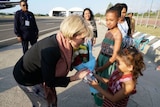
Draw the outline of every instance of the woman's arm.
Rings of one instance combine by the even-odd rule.
[[[82,79],[91,71],[87,69],[85,69],[77,72],[72,76],[70,76],[70,82]]]
[[[69,83],[75,81],[82,79],[90,72],[88,69],[85,69],[77,72],[73,75],[69,77],[55,77],[54,87],[64,87],[68,86]]]
[[[45,82],[45,84],[49,87],[55,87],[55,83],[56,85],[59,81],[58,82],[57,78],[55,78],[56,66],[57,63],[60,58],[60,52],[58,47],[46,47],[45,49],[41,50],[41,66],[42,74],[43,82]]]

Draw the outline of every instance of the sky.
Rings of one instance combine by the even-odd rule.
[[[154,11],[156,10],[160,10],[160,0],[28,0],[29,10],[33,12],[35,14],[49,14],[49,11],[56,7],[62,7],[68,10],[69,9],[75,7],[79,7],[83,9],[87,7],[91,9],[92,10],[94,14],[99,13],[104,14],[109,4],[112,3],[113,5],[117,3],[126,3],[128,6],[128,12],[138,12],[140,13],[145,12],[150,9]],[[4,9],[0,10],[0,12],[11,13],[13,13],[20,9],[20,7],[18,4],[17,6],[12,8],[6,9]],[[20,1],[18,0],[9,0],[12,1]]]

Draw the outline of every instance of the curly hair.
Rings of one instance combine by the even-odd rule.
[[[138,80],[136,79],[140,76],[139,75],[143,76],[143,75],[142,71],[145,70],[145,64],[143,59],[143,55],[142,53],[137,50],[139,49],[137,49],[133,46],[131,46],[129,47],[119,51],[118,54],[118,56],[122,58],[124,61],[126,65],[133,65],[133,70],[131,71],[133,75],[133,80]]]

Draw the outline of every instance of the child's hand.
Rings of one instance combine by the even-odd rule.
[[[99,87],[99,84],[97,80],[96,79],[91,81],[89,80],[88,84],[93,87],[96,88],[98,85]]]
[[[94,70],[97,72],[102,72],[103,70],[103,68],[102,67],[98,67]]]

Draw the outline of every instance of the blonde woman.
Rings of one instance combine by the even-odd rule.
[[[56,34],[46,38],[38,42],[27,51],[19,60],[16,64],[14,68],[13,74],[15,79],[19,85],[24,91],[28,96],[32,102],[33,106],[34,107],[39,107],[38,102],[42,104],[41,106],[47,102],[48,102],[48,107],[52,106],[53,107],[57,107],[57,97],[55,87],[66,87],[70,82],[75,81],[81,79],[88,74],[89,70],[83,70],[70,77],[66,77],[71,68],[72,59],[72,55],[73,49],[79,47],[80,44],[84,43],[85,38],[91,36],[92,32],[88,26],[87,22],[80,16],[76,15],[72,15],[63,20],[60,26],[60,31]],[[43,96],[43,93],[45,93],[45,96]],[[45,102],[44,97],[47,101]]]

